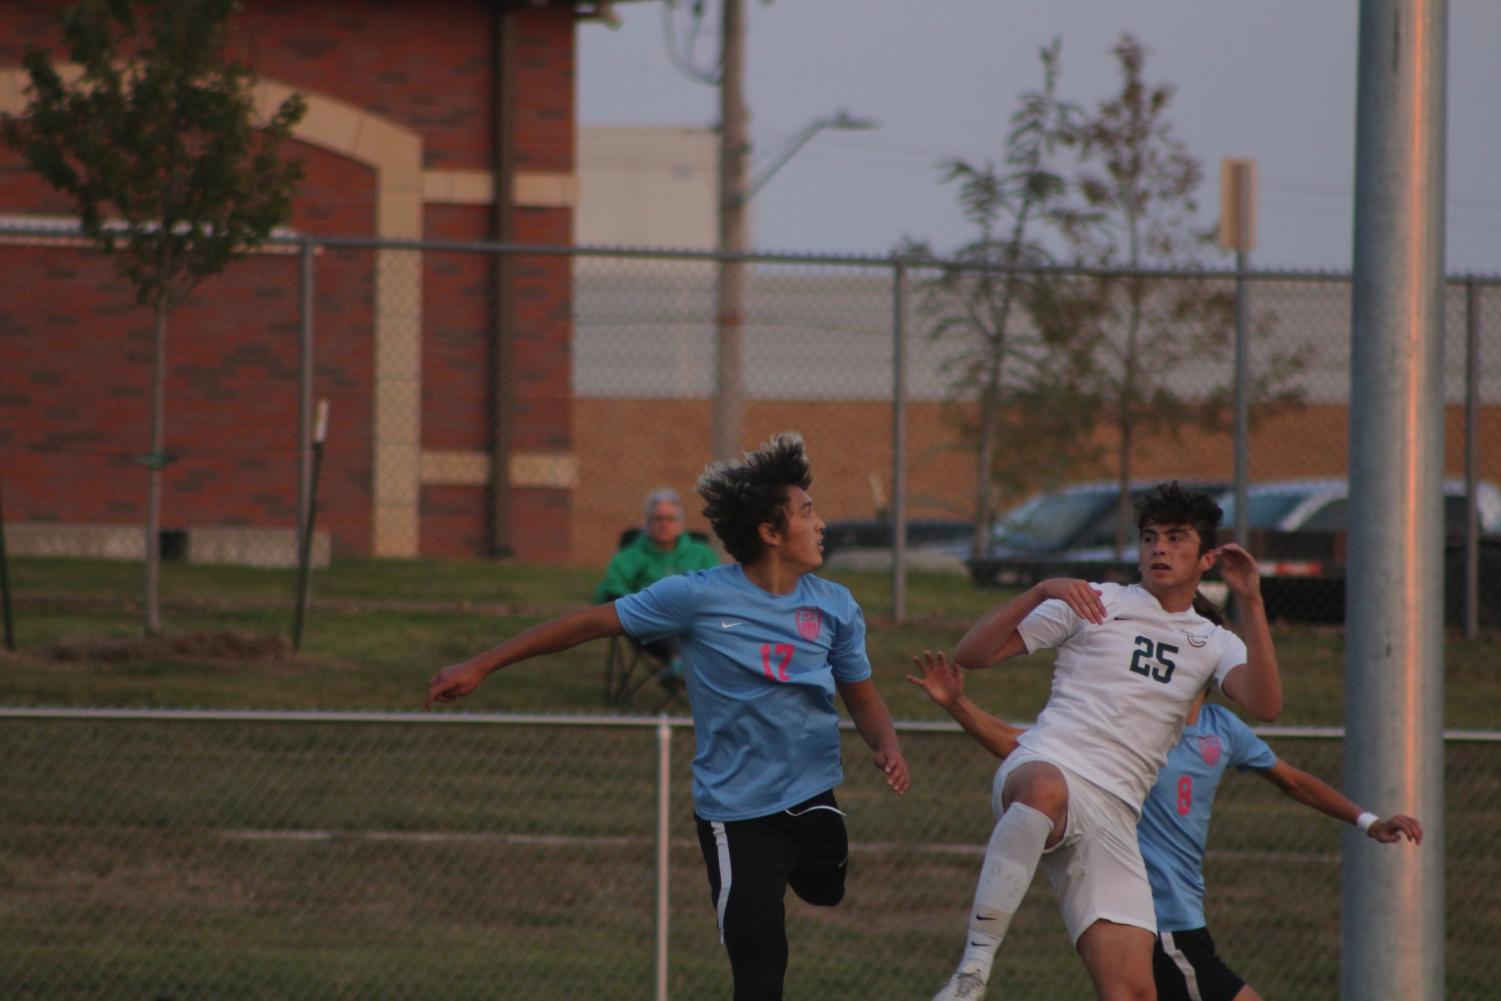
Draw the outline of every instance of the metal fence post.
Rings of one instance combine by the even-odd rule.
[[[1472,640],[1478,637],[1479,630],[1479,528],[1477,487],[1479,478],[1479,379],[1480,357],[1478,309],[1478,284],[1472,275],[1466,281],[1466,373],[1464,468],[1467,501],[1464,540],[1464,589],[1463,626],[1465,639]]]
[[[906,317],[908,293],[908,265],[903,258],[893,260],[893,385],[892,434],[892,498],[890,515],[892,527],[892,618],[899,623],[905,620],[906,604],[906,555],[907,486],[906,463],[907,433],[907,366]]]
[[[657,729],[658,763],[657,870],[655,965],[656,1001],[668,1001],[668,943],[670,900],[670,784],[672,730],[665,712],[660,715]]]

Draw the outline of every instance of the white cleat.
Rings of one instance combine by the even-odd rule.
[[[981,1001],[985,994],[987,983],[976,972],[957,971],[931,1001]]]

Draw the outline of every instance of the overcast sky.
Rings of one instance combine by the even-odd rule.
[[[1200,198],[1207,223],[1217,212],[1219,162],[1226,155],[1255,158],[1258,172],[1258,244],[1253,267],[1348,269],[1351,261],[1357,0],[775,0],[747,0],[747,95],[754,147],[752,173],[809,122],[841,108],[881,123],[876,131],[824,131],[782,168],[752,202],[757,248],[780,251],[885,254],[905,236],[929,241],[939,251],[950,251],[970,237],[951,188],[941,185],[937,163],[945,158],[995,159],[1017,96],[1040,80],[1036,51],[1055,36],[1063,39],[1062,95],[1090,106],[1115,92],[1119,79],[1108,49],[1127,30],[1149,49],[1146,78],[1178,88],[1169,116],[1206,171]],[[1447,272],[1501,273],[1501,35],[1501,1],[1451,0],[1449,7]],[[673,32],[681,52],[691,29],[690,0],[679,0],[671,13],[663,1],[616,3],[620,29],[588,23],[579,29],[579,123],[712,126],[718,118],[716,90],[675,69],[665,39]],[[706,69],[717,55],[718,2],[705,0],[709,16],[693,56]]]

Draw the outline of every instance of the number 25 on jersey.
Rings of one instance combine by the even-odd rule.
[[[1137,636],[1134,641],[1136,648],[1129,666],[1130,671],[1150,678],[1164,684],[1169,683],[1176,665],[1167,654],[1178,654],[1179,648],[1169,644],[1154,641],[1144,636]],[[763,646],[763,660],[765,655]]]

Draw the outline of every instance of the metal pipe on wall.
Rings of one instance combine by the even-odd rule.
[[[309,530],[313,457],[314,341],[314,273],[315,244],[311,238],[304,238],[299,249],[300,312],[299,333],[299,423],[298,538],[304,538]]]
[[[497,252],[491,256],[492,322],[489,351],[489,504],[487,514],[488,556],[505,557],[512,553],[510,482],[511,428],[514,410],[512,339],[516,328],[515,285],[515,256]],[[493,15],[491,46],[492,95],[491,102],[491,153],[493,176],[491,236],[499,244],[511,243],[515,236],[513,185],[517,159],[515,127],[506,110],[517,107],[517,49],[514,7],[497,3]]]

